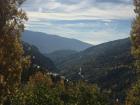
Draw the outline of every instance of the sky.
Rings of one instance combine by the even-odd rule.
[[[133,6],[132,0],[27,0],[22,6],[23,10],[25,10],[29,19],[26,23],[26,29],[28,30],[42,32],[54,35],[58,35],[64,37],[77,39],[95,45],[106,42],[118,39],[129,37],[129,34],[131,29],[131,25],[133,21],[135,15],[133,11],[134,7]]]

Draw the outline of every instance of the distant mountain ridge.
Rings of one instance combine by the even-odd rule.
[[[77,53],[79,52],[72,50],[58,50],[60,51],[51,52],[53,53],[45,54],[45,56],[46,56],[52,60],[55,64],[55,65],[59,65],[60,62],[61,64],[61,60],[67,58],[67,57]]]
[[[70,76],[71,75],[70,72],[78,72],[79,68],[81,67],[83,68],[83,72],[90,71],[95,71],[96,69],[100,69],[105,68],[106,65],[109,69],[109,66],[113,66],[112,67],[122,64],[124,64],[124,65],[129,63],[132,62],[132,57],[130,53],[131,52],[130,48],[131,44],[129,39],[127,38],[128,39],[123,39],[109,42],[105,43],[92,47],[89,48],[85,50],[78,53],[72,55],[64,59],[63,58],[60,64],[62,65],[57,65],[60,70],[59,72],[63,73]],[[87,71],[87,67],[89,68]],[[91,74],[90,74],[88,75],[93,75]]]
[[[22,82],[24,82],[28,81],[29,77],[30,76],[36,72],[39,71],[43,71],[47,72],[47,71],[51,72],[56,71],[56,68],[53,62],[47,57],[40,53],[38,49],[34,46],[27,44],[29,43],[22,42],[24,51],[26,56],[30,56],[30,62],[31,60],[30,67],[26,70],[27,69],[23,70],[22,77]]]
[[[78,53],[70,55],[71,56],[66,57],[57,63],[58,61],[55,63],[58,69],[55,71],[63,75],[72,80],[85,80],[91,83],[95,83],[99,85],[101,88],[102,89],[107,91],[112,92],[112,97],[114,100],[119,97],[119,100],[124,101],[124,100],[127,90],[135,80],[135,76],[133,64],[134,59],[131,54],[131,43],[129,38],[125,38],[127,39],[123,39],[109,42],[98,45],[87,49]]]
[[[68,50],[81,51],[86,49],[92,46],[92,45],[89,44],[75,39],[71,39],[58,36],[54,35],[47,34],[40,32],[34,32],[26,30],[23,34],[22,39],[24,41],[32,45],[35,45],[41,52],[45,54],[47,53],[51,53],[55,51],[64,50]]]
[[[25,55],[29,55],[31,58],[31,66],[36,66],[34,65],[39,66],[40,66],[40,68],[51,71],[55,70],[56,68],[52,60],[45,56],[41,53],[40,52],[37,47],[36,49],[36,46],[30,45],[28,43],[22,42],[23,43],[23,47],[25,54]]]

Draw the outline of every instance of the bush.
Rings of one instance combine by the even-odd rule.
[[[52,81],[51,77],[45,74],[39,72],[39,73],[31,77],[29,83],[21,89],[17,91],[16,96],[15,94],[12,98],[11,96],[11,101],[12,105],[109,105],[108,102],[107,98],[103,95],[97,87],[98,86],[88,84],[84,82],[79,82],[75,83],[73,82],[65,83],[64,80],[58,80],[60,81],[56,83],[52,82]]]
[[[135,84],[137,85],[134,85],[128,94],[126,101],[126,105],[140,105],[140,81],[139,81]]]

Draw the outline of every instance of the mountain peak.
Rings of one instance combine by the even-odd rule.
[[[62,37],[55,35],[47,34],[40,32],[35,32],[26,30],[23,34],[22,39],[24,41],[32,45],[35,45],[41,52],[47,54],[45,53],[50,53],[60,50],[68,50],[81,51],[86,49],[92,46],[92,45],[89,44],[75,39],[73,39]]]

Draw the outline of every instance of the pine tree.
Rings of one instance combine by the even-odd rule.
[[[131,33],[132,45],[133,45],[132,48],[132,53],[136,59],[136,64],[138,71],[137,69],[137,74],[139,74],[140,72],[140,0],[134,0],[135,10],[134,10],[136,14],[136,17],[133,24]]]
[[[133,43],[132,49],[132,53],[136,59],[136,64],[137,70],[136,74],[137,78],[137,81],[129,92],[127,97],[126,100],[126,105],[140,105],[140,0],[134,0],[135,10],[134,10],[136,14],[136,17],[134,21],[131,33],[132,45]]]
[[[129,92],[127,97],[126,100],[126,105],[140,105],[140,81],[138,81],[132,88]]]
[[[18,3],[17,0],[0,0],[0,102],[1,100],[0,104],[2,105],[5,100],[7,100],[8,96],[14,94],[14,92],[15,88],[19,86],[20,82],[20,76],[22,71],[26,66],[24,65],[28,64],[28,62],[26,58],[24,57],[24,53],[21,42],[21,33],[24,29],[24,24],[25,20],[27,20],[26,14],[20,9],[17,6]]]

